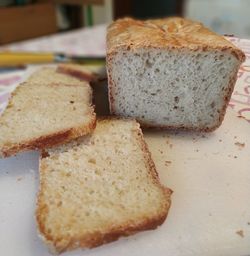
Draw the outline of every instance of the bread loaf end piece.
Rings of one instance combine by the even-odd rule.
[[[127,18],[115,22],[108,28],[107,43],[107,67],[108,73],[110,109],[113,114],[123,116],[136,118],[143,126],[206,131],[211,131],[215,129],[221,124],[237,78],[237,72],[240,65],[245,59],[244,53],[225,39],[209,30],[200,23],[180,18],[171,18],[156,20],[140,21]]]

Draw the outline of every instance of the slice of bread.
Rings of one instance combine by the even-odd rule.
[[[113,114],[122,116],[135,118],[142,124],[146,126],[178,129],[176,128],[205,131],[212,131],[220,125],[224,117],[225,111],[232,93],[240,64],[245,60],[244,53],[227,40],[206,28],[200,23],[180,18],[172,18],[143,21],[126,18],[115,21],[108,29],[107,40],[107,66],[109,85],[109,93],[110,109]]]
[[[4,112],[0,117],[0,157],[6,157],[15,154],[20,151],[31,149],[38,149],[48,147],[60,143],[68,141],[72,139],[86,134],[92,131],[95,126],[96,118],[93,107],[91,106],[92,96],[92,92],[88,83],[73,79],[63,75],[54,75],[55,71],[48,69],[44,69],[34,74],[28,81],[22,84],[14,91],[7,107]]]
[[[102,81],[107,79],[107,76],[106,67],[101,65],[83,65],[67,63],[68,64],[59,64],[57,68],[57,72],[60,72],[58,73],[69,75],[78,79],[91,82],[95,82]]]
[[[78,78],[62,73],[58,72],[56,67],[43,67],[32,74],[27,80],[28,82],[33,83],[48,83],[46,84],[55,83],[59,83],[79,85],[83,85],[82,80],[81,82]]]
[[[40,188],[37,203],[36,218],[40,235],[52,252],[61,252],[79,247],[84,248],[95,247],[116,240],[121,236],[127,236],[142,230],[153,229],[164,222],[170,206],[170,190],[160,185],[157,173],[138,123],[130,120],[107,119],[98,121],[96,128],[92,134],[78,139],[67,144],[47,150],[40,157]]]
[[[84,81],[88,81],[88,82],[96,80],[97,76],[97,75],[84,66],[83,65],[73,64],[59,64],[57,68],[57,72],[69,75],[77,78]]]

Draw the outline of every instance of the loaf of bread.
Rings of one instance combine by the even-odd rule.
[[[108,119],[97,122],[96,128],[92,134],[78,139],[67,144],[52,148],[44,151],[40,159],[40,189],[38,195],[36,217],[39,233],[52,252],[61,252],[79,247],[84,248],[92,248],[115,240],[122,236],[127,236],[142,230],[153,229],[162,224],[166,217],[170,206],[170,190],[160,185],[157,173],[138,123],[129,120]]]
[[[92,104],[92,91],[88,83],[70,77],[65,75],[56,73],[55,69],[45,68],[36,72],[24,83],[18,86],[13,93],[8,105],[4,112],[0,117],[0,157],[6,157],[15,154],[20,151],[31,149],[38,149],[52,146],[56,144],[65,142],[88,133],[92,131],[95,127],[96,117]]]
[[[204,131],[212,131],[220,125],[224,117],[226,108],[232,93],[240,64],[245,60],[244,53],[225,39],[206,28],[200,23],[180,18],[171,18],[142,21],[125,18],[116,21],[109,26],[107,34],[107,66],[108,76],[110,109],[113,114],[123,116],[136,118],[143,125],[153,127],[176,128]]]

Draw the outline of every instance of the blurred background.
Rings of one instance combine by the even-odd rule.
[[[234,35],[243,38],[250,38],[250,21],[249,16],[250,4],[250,0],[128,0],[124,1],[120,0],[0,0],[0,45],[57,33],[61,33],[66,31],[93,26],[100,24],[109,23],[114,19],[126,16],[130,16],[142,19],[177,15],[186,17],[201,21],[207,26],[220,34]]]

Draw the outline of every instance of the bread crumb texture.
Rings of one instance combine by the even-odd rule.
[[[65,145],[48,150],[46,157],[40,159],[40,189],[38,197],[36,215],[39,230],[43,238],[53,251],[60,252],[78,247],[91,248],[117,239],[121,236],[126,236],[141,230],[154,229],[165,220],[170,204],[170,197],[171,191],[160,185],[155,168],[138,124],[134,121],[122,120],[99,120],[93,134],[76,140]]]

